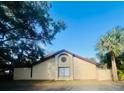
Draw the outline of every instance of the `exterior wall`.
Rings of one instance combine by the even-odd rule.
[[[37,80],[54,80],[56,75],[55,61],[55,60],[54,56],[53,58],[51,58],[47,60],[44,62],[42,62],[34,66],[33,67],[32,75],[32,79]]]
[[[15,68],[14,71],[14,75],[13,79],[16,80],[29,80],[30,78],[31,68]]]
[[[91,63],[86,62],[83,60],[76,57],[73,57],[74,61],[74,79],[78,80],[76,79],[83,80],[88,80],[91,79],[89,80],[93,79],[92,80],[96,79],[96,73],[97,73],[96,69],[96,65]]]
[[[106,69],[97,69],[97,80],[112,80],[111,71],[112,70]]]
[[[63,52],[64,53],[61,53],[57,55],[56,54],[55,60],[56,58],[56,80],[73,80],[73,66],[72,55],[71,55],[67,53]],[[58,68],[60,67],[69,67],[70,71],[70,76],[66,77],[62,77],[58,76]],[[67,57],[67,62],[64,62],[64,63],[60,61],[60,59],[62,55],[66,55]]]
[[[86,61],[76,57],[74,57],[70,54],[65,52],[63,52],[59,54],[54,57],[51,58],[45,61],[33,66],[32,71],[32,78],[31,75],[31,68],[15,68],[14,71],[14,80],[112,80],[111,74],[111,70],[105,69],[104,70],[102,69],[97,68],[96,65],[91,63],[87,62]],[[70,69],[70,76],[66,77],[62,77],[58,76],[58,68],[60,67],[69,67]],[[67,57],[67,62],[61,62],[61,60],[60,60],[62,56],[62,55],[66,55]]]

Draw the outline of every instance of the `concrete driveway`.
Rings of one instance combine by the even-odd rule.
[[[3,91],[124,91],[124,84],[123,80],[122,82],[118,81],[120,82],[104,81],[0,81],[0,90]]]

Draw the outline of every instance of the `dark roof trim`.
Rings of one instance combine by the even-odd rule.
[[[58,54],[62,52],[65,52],[71,54],[73,56],[83,60],[92,64],[98,65],[97,64],[97,62],[90,60],[86,58],[84,58],[71,52],[64,49],[63,49],[59,51],[47,56],[41,61],[35,63],[32,65],[35,65],[45,61],[50,58],[53,57]]]
[[[64,51],[70,54],[75,57],[76,57],[85,61],[96,65],[97,63],[97,62],[90,60],[86,58],[80,56],[69,51],[65,50]]]

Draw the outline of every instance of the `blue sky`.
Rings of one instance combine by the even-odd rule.
[[[52,6],[51,10],[50,8],[50,13],[52,17],[56,20],[64,20],[67,26],[66,30],[61,32],[56,35],[55,40],[52,41],[53,45],[48,45],[47,48],[50,51],[57,51],[63,49],[69,50],[70,51],[76,54],[80,55],[84,57],[92,58],[92,57],[96,58],[96,55],[97,51],[95,50],[95,46],[97,42],[101,35],[105,34],[106,32],[111,30],[113,27],[118,26],[124,26],[124,2],[59,2],[55,1],[57,2],[51,2]]]

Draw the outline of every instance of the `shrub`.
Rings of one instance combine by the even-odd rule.
[[[124,80],[124,71],[122,70],[118,70],[118,76],[119,80]]]

